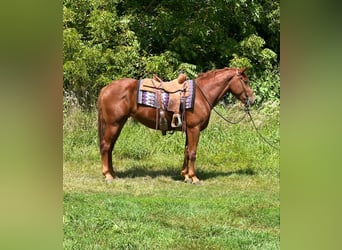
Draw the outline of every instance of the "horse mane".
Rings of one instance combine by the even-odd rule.
[[[222,69],[214,69],[210,71],[202,73],[199,73],[197,78],[200,79],[211,78],[213,77],[218,73],[232,68],[228,68],[226,67]]]
[[[240,69],[234,68],[230,68],[226,67],[222,69],[214,69],[210,71],[203,73],[199,73],[197,79],[202,79],[215,77],[216,74],[222,72],[222,71],[231,70],[236,69],[234,70],[239,70],[241,75],[245,76],[244,70],[245,72],[246,68]]]

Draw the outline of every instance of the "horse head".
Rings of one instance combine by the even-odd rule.
[[[237,68],[235,74],[230,81],[229,86],[229,91],[238,99],[242,102],[247,105],[252,105],[255,101],[256,97],[253,92],[253,91],[250,86],[250,82],[249,79],[245,73],[246,68],[242,68],[242,69]]]

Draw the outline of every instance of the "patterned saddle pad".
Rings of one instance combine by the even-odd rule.
[[[157,95],[156,93],[144,90],[141,89],[142,83],[140,79],[138,83],[137,99],[137,103],[141,105],[144,105],[156,108],[160,108],[157,99]],[[189,96],[185,98],[185,109],[192,109],[194,104],[195,96],[195,81],[193,80],[188,80],[189,92]],[[164,105],[164,107],[168,107],[169,100],[170,98],[169,93],[162,91],[161,92],[162,101]],[[180,101],[183,101],[183,97],[182,100]]]

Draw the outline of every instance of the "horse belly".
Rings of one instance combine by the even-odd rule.
[[[130,116],[147,127],[154,129],[156,128],[156,109],[148,107],[140,106],[139,105],[135,113]]]

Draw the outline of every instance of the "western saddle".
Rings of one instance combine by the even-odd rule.
[[[164,82],[157,76],[153,74],[153,79],[144,79],[141,89],[142,90],[148,91],[156,93],[156,94],[160,109],[159,110],[159,128],[163,131],[163,135],[167,129],[167,121],[165,117],[165,110],[173,112],[172,120],[171,123],[171,127],[180,127],[182,124],[182,118],[180,114],[181,101],[186,99],[185,98],[189,96],[189,89],[188,84],[186,80],[186,76],[184,73],[180,73],[178,77],[173,80],[168,82]],[[161,91],[167,92],[169,95],[169,100],[166,108],[161,101]]]

